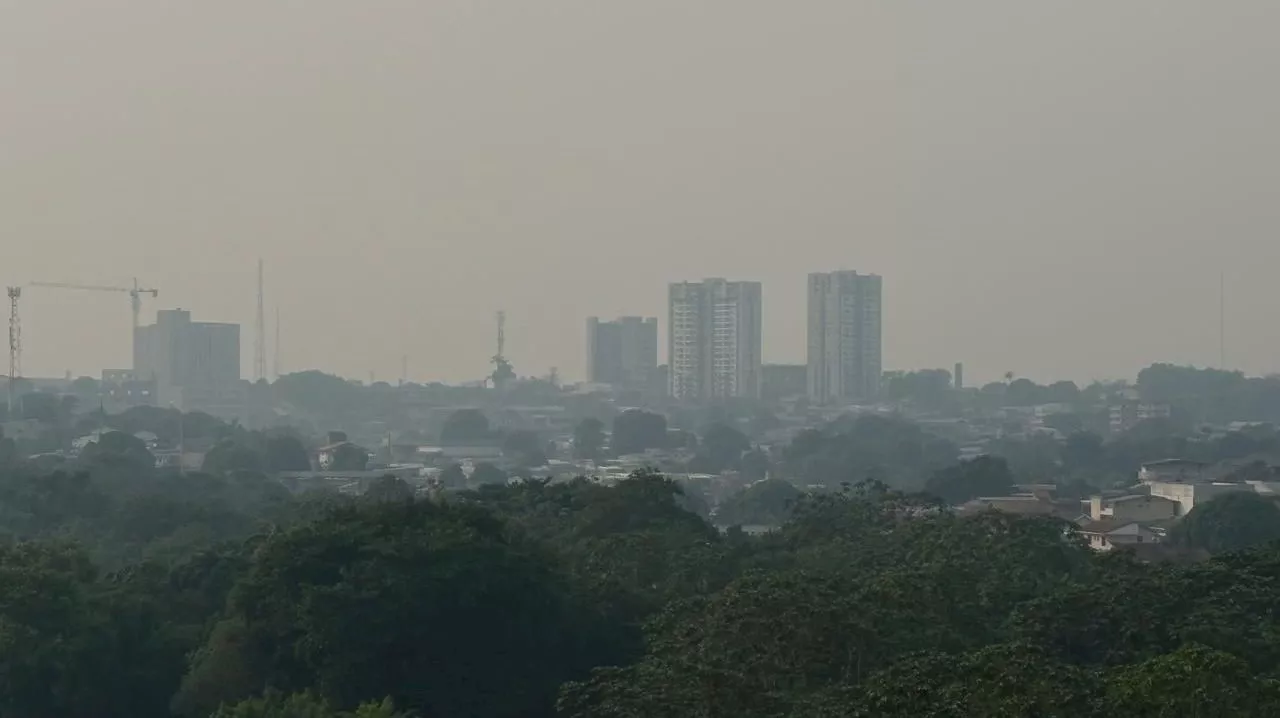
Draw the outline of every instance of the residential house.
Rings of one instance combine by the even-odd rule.
[[[1108,518],[1103,520],[1081,519],[1078,523],[1080,533],[1088,539],[1091,548],[1098,551],[1110,551],[1120,547],[1126,547],[1141,544],[1159,544],[1163,537],[1163,532],[1150,524],[1144,522],[1128,520],[1117,520]]]

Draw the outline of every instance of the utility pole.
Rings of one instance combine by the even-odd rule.
[[[21,328],[19,310],[19,302],[22,292],[21,287],[7,287],[7,293],[10,303],[9,332],[9,375],[7,385],[7,418],[11,421],[15,419],[17,380],[22,375],[21,362]]]

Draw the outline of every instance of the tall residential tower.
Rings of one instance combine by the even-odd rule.
[[[882,370],[882,279],[876,275],[861,275],[853,271],[838,271],[829,273],[811,273],[808,280],[808,394],[812,400],[824,404],[871,399],[879,393]]]
[[[714,278],[695,283],[689,282],[671,284],[669,288],[669,380],[669,391],[673,398],[696,401],[737,397],[759,398],[761,389],[762,341],[762,291],[760,282],[733,282]]]
[[[658,350],[657,318],[619,317],[613,321],[601,321],[597,316],[587,319],[588,380],[593,383],[607,384],[619,388],[649,390],[656,374]]]

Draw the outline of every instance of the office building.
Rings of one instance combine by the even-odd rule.
[[[154,383],[157,406],[173,406],[184,411],[203,411],[222,417],[237,417],[243,409],[245,391],[241,381],[240,326],[235,324],[200,322],[191,321],[190,311],[178,310],[159,310],[155,324],[139,328],[135,342],[134,379]]]
[[[879,392],[882,370],[882,279],[876,275],[861,275],[853,271],[810,274],[808,282],[808,392],[811,400],[824,404],[834,404],[875,398]]]
[[[674,283],[669,286],[668,392],[676,399],[699,401],[737,397],[759,398],[761,392],[762,374],[762,290],[759,282],[733,282],[715,278],[697,282]]]
[[[657,318],[620,317],[613,321],[601,321],[597,316],[587,319],[588,379],[591,383],[607,384],[619,388],[643,390],[650,387],[656,375],[658,351],[658,339]]]

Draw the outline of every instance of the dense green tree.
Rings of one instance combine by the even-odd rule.
[[[59,421],[59,398],[57,394],[45,392],[36,392],[24,395],[20,399],[20,405],[22,412],[22,418],[39,421],[51,425]]]
[[[319,416],[328,417],[340,416],[361,405],[361,386],[342,378],[317,371],[305,371],[281,376],[273,383],[272,387],[277,400]]]
[[[349,442],[343,442],[334,449],[329,469],[333,471],[363,471],[367,470],[370,458],[368,450]]]
[[[397,705],[430,716],[548,716],[558,683],[581,673],[594,659],[586,652],[588,617],[574,606],[566,586],[537,547],[509,536],[502,523],[478,508],[419,502],[341,509],[316,523],[275,533],[256,550],[247,573],[234,590],[225,621],[238,628],[212,637],[208,648],[198,656],[176,704],[184,715],[205,715],[222,703],[247,698],[227,693],[227,685],[256,693],[268,686],[290,693],[310,690],[339,708],[349,708],[376,696],[389,696]],[[216,678],[236,674],[250,680]]]
[[[1236,492],[1223,495],[1196,506],[1183,520],[1174,525],[1169,535],[1169,541],[1176,545],[1218,553],[1243,549],[1280,540],[1280,508],[1275,499],[1250,492]]]
[[[930,478],[925,487],[926,491],[953,505],[960,504],[980,496],[1000,496],[1007,495],[1013,490],[1014,478],[1007,463],[1002,457],[982,456],[977,458],[959,463],[936,473]]]
[[[202,470],[219,475],[243,471],[261,472],[264,468],[264,457],[258,452],[250,447],[230,439],[225,439],[216,444],[205,456],[202,466]]]
[[[1043,424],[1045,428],[1052,429],[1066,436],[1070,436],[1084,430],[1084,418],[1078,414],[1071,412],[1059,412],[1050,414],[1043,419]]]
[[[9,471],[17,462],[19,458],[19,452],[16,443],[13,439],[4,436],[3,427],[0,425],[0,471]]]
[[[114,430],[133,435],[143,431],[153,433],[162,441],[169,444],[177,444],[180,438],[218,440],[226,438],[236,438],[237,432],[244,432],[208,414],[200,412],[183,413],[178,410],[151,406],[137,406],[118,414],[105,417],[106,425]]]
[[[1075,404],[1079,402],[1081,397],[1081,391],[1076,383],[1072,381],[1057,381],[1045,388],[1045,397],[1048,403]]]
[[[398,713],[390,699],[374,702],[367,702],[350,712],[337,710],[327,701],[309,692],[300,693],[287,696],[270,690],[261,698],[248,699],[233,706],[224,706],[214,713],[210,718],[410,718],[410,714]]]
[[[74,380],[69,387],[71,393],[79,398],[83,404],[89,402],[96,403],[100,396],[101,391],[100,384],[98,380],[88,376],[81,376]]]
[[[82,463],[87,466],[114,470],[129,471],[145,474],[154,469],[155,459],[142,441],[133,435],[118,431],[109,431],[104,433],[95,441],[90,443],[81,453],[80,458]]]
[[[389,475],[373,480],[369,485],[363,496],[366,501],[375,502],[406,502],[414,500],[414,490],[404,481],[394,476]]]
[[[949,407],[954,400],[953,387],[953,378],[950,372],[942,369],[931,369],[911,372],[887,372],[885,376],[885,396],[893,401],[910,403],[920,407],[937,409]]]
[[[102,697],[94,694],[111,683],[113,659],[107,651],[111,638],[102,623],[102,607],[93,600],[92,585],[97,573],[86,555],[70,547],[21,543],[15,546],[0,545],[0,650],[6,658],[0,662],[0,714],[17,718],[45,718],[49,716],[82,716],[99,715]]]
[[[752,481],[758,481],[767,478],[773,466],[772,461],[768,453],[758,448],[742,455],[740,468],[742,476],[746,479]]]
[[[541,466],[546,464],[547,459],[544,449],[544,444],[536,432],[524,430],[508,432],[503,438],[502,450],[504,457],[510,459],[523,466]]]
[[[312,468],[309,454],[302,441],[294,436],[285,434],[268,436],[265,442],[264,451],[265,470],[272,472],[289,472],[308,471]]]
[[[573,441],[575,458],[596,460],[600,458],[606,441],[603,422],[595,418],[589,418],[582,420],[575,428]]]
[[[771,479],[756,482],[726,500],[720,507],[716,517],[718,523],[726,525],[780,525],[788,519],[797,502],[803,494],[789,482],[778,479]]]
[[[1096,434],[1080,431],[1068,435],[1062,450],[1062,459],[1067,472],[1091,472],[1106,468],[1106,456],[1103,438]]]
[[[489,485],[500,485],[508,483],[509,477],[507,473],[493,464],[486,462],[481,462],[476,464],[471,474],[468,478],[468,485],[475,487]]]
[[[1038,404],[1047,403],[1047,393],[1045,388],[1026,378],[1018,378],[1009,382],[1006,388],[1004,402],[1009,406],[1032,406]]]
[[[1142,663],[1117,669],[1106,677],[1107,715],[1153,716],[1280,716],[1280,680],[1254,674],[1246,661],[1228,653],[1193,644]]]
[[[478,409],[461,409],[452,413],[446,420],[441,430],[440,440],[446,444],[464,444],[489,441],[492,435],[488,418]]]
[[[751,444],[746,435],[731,426],[724,424],[713,424],[704,431],[700,442],[698,454],[695,460],[696,470],[702,473],[719,473],[726,470],[740,468],[742,455],[751,449]]]
[[[1100,678],[1095,672],[1060,663],[1035,646],[1021,644],[992,646],[958,656],[934,652],[918,655],[903,661],[871,679],[862,691],[843,691],[844,705],[829,703],[820,715],[877,718],[967,718],[974,715],[989,718],[1022,718],[1026,716],[1049,718],[1103,718],[1108,714],[1097,711]],[[819,695],[819,701],[827,703],[831,696]]]
[[[612,435],[612,452],[617,455],[623,455],[641,453],[649,449],[667,448],[667,421],[662,415],[633,409],[622,413],[614,419]]]
[[[454,463],[446,467],[440,474],[440,482],[443,487],[450,488],[464,488],[467,482],[467,478],[463,468],[460,464]]]
[[[871,480],[880,481],[901,489],[919,489],[933,472],[954,464],[960,452],[950,441],[924,431],[916,424],[901,419],[868,415],[838,419],[820,429],[801,431],[784,452],[785,468],[790,476],[803,485],[825,485],[831,487]]]

